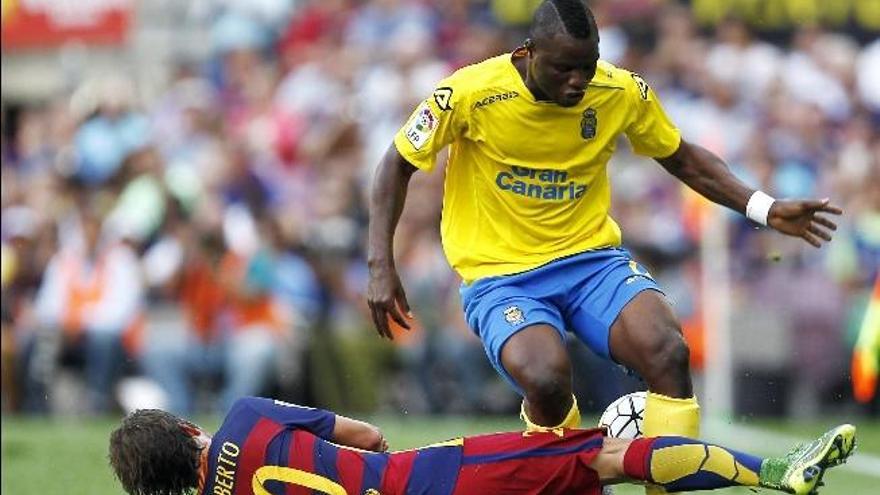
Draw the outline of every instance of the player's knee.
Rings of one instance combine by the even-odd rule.
[[[654,347],[651,360],[651,371],[656,375],[662,375],[670,377],[685,377],[689,375],[690,350],[680,331],[674,330],[664,332],[663,338],[659,338]]]
[[[523,371],[520,385],[524,390],[530,403],[553,409],[555,405],[561,408],[563,404],[568,404],[572,393],[570,367],[565,365],[537,365]]]

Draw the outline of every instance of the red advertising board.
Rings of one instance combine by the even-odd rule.
[[[124,42],[128,33],[133,9],[133,0],[2,0],[2,50],[7,51],[31,48],[49,48],[73,41],[91,44],[120,44]]]

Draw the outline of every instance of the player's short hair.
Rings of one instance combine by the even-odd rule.
[[[183,420],[167,412],[154,409],[143,409],[135,412],[124,418],[121,425],[110,434],[109,461],[116,475],[126,492],[132,495],[183,495],[191,493],[198,486],[200,449],[196,439],[182,429]]]
[[[590,9],[585,5],[584,0],[544,0],[535,11],[530,30],[530,35],[533,39],[548,38],[560,33],[564,33],[577,39],[589,39],[593,37],[598,38],[598,29],[593,15]]]

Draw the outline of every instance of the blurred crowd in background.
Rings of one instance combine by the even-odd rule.
[[[181,57],[162,90],[145,98],[138,79],[124,72],[85,78],[44,102],[2,105],[2,401],[4,412],[75,414],[114,411],[131,396],[156,388],[163,405],[178,413],[221,412],[239,395],[264,394],[345,411],[404,411],[416,413],[491,413],[516,411],[519,400],[495,375],[461,315],[457,278],[447,265],[438,240],[443,173],[416,174],[397,236],[395,258],[416,317],[416,330],[398,333],[393,344],[379,339],[372,328],[365,301],[367,274],[364,257],[368,189],[374,168],[400,126],[438,80],[459,67],[515,48],[525,37],[529,2],[474,0],[271,0],[259,1],[195,1],[183,20],[206,28],[207,57]],[[724,223],[729,242],[736,411],[745,414],[815,414],[853,407],[848,362],[866,300],[880,267],[880,42],[813,24],[797,26],[784,35],[762,36],[734,15],[708,29],[696,22],[691,9],[673,1],[597,0],[592,3],[601,31],[601,57],[644,75],[686,137],[719,153],[746,183],[780,197],[829,197],[846,210],[833,243],[821,250],[755,228],[740,216],[703,203],[652,161],[636,157],[622,144],[611,164],[614,208],[626,244],[666,288],[692,347],[695,373],[703,368],[704,293],[700,251],[707,213]],[[596,410],[640,383],[573,343],[577,387],[584,409]]]

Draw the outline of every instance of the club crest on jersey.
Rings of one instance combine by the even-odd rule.
[[[523,313],[521,309],[517,306],[510,306],[503,311],[505,319],[509,324],[514,325],[518,325],[525,322],[525,318]]]
[[[440,110],[444,111],[448,111],[452,109],[451,102],[452,97],[453,93],[453,89],[449,87],[441,87],[436,89],[433,95],[435,102]]]
[[[595,109],[589,108],[583,113],[583,117],[581,123],[581,137],[586,140],[594,138],[596,136],[598,121]]]
[[[407,139],[413,146],[416,150],[420,150],[433,134],[438,126],[439,122],[438,118],[431,109],[427,102],[423,102],[420,106],[408,125],[405,131],[405,135]]]

